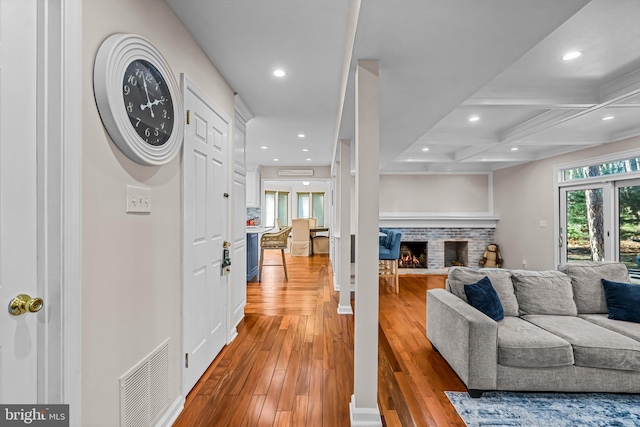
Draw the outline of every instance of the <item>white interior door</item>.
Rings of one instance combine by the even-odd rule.
[[[19,316],[11,315],[7,308],[11,300],[21,293],[36,296],[38,281],[37,189],[38,179],[36,134],[37,94],[36,84],[37,10],[35,0],[0,0],[0,127],[0,403],[37,403],[37,341],[38,317],[46,316],[46,307],[39,314],[28,312]]]
[[[229,121],[218,114],[206,98],[186,77],[183,85],[185,96],[185,107],[189,112],[190,120],[186,127],[183,158],[183,345],[185,360],[183,380],[183,394],[189,392],[226,343],[227,293],[228,275],[222,271],[223,242],[227,239],[227,196],[228,191],[227,176],[227,155],[229,147]]]

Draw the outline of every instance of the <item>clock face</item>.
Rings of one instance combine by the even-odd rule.
[[[154,146],[161,146],[168,141],[172,133],[174,125],[174,108],[169,88],[166,81],[157,68],[147,61],[142,59],[131,62],[125,71],[122,88],[124,99],[124,105],[133,128],[140,138],[148,144]]]

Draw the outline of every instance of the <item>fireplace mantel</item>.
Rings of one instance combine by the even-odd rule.
[[[393,213],[381,212],[379,216],[379,221],[380,227],[391,228],[396,228],[400,227],[407,228],[496,228],[499,217],[497,216],[485,214],[450,214],[444,213],[440,214],[414,213]]]

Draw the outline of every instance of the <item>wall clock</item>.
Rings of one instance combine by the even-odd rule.
[[[184,124],[182,102],[177,82],[167,62],[161,54],[148,40],[134,34],[114,34],[106,39],[99,48],[94,65],[94,90],[96,102],[103,124],[112,139],[121,151],[135,162],[145,165],[162,165],[172,160],[178,152],[183,139]]]

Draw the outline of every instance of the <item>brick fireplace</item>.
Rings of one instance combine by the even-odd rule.
[[[412,228],[392,227],[402,232],[402,245],[409,246],[416,242],[426,246],[424,252],[427,259],[427,268],[432,269],[444,268],[453,265],[452,261],[461,262],[466,266],[473,267],[479,267],[478,262],[482,257],[488,245],[495,242],[495,228]]]

